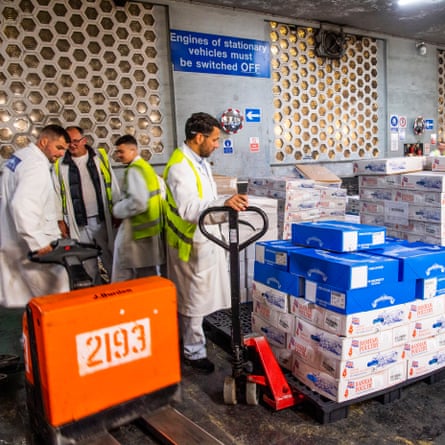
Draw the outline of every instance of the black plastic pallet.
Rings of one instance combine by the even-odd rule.
[[[368,400],[376,400],[383,404],[390,403],[401,398],[403,388],[421,381],[428,384],[432,384],[445,379],[445,369],[443,368],[431,373],[410,379],[392,387],[344,402],[335,402],[324,397],[309,388],[297,379],[287,370],[283,368],[283,372],[289,384],[294,391],[304,396],[304,401],[299,406],[307,413],[317,421],[322,424],[328,424],[346,418],[348,415],[349,407]],[[204,328],[209,339],[231,355],[231,337],[232,315],[231,310],[228,309],[211,314],[204,319]],[[242,303],[240,309],[241,331],[243,335],[252,333],[251,322],[252,303]]]

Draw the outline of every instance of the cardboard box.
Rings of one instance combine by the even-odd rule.
[[[445,275],[440,277],[434,277],[427,279],[418,279],[416,283],[416,298],[421,299],[426,299],[433,298],[441,296],[445,294]]]
[[[322,350],[316,349],[302,339],[293,351],[294,355],[298,357],[313,368],[323,372],[337,379],[356,378],[372,374],[378,371],[389,367],[405,360],[405,354],[404,345],[399,345],[396,347],[380,351],[376,351],[368,355],[344,359],[334,357],[330,354]]]
[[[416,321],[421,319],[440,315],[445,313],[445,294],[434,298],[426,300],[417,299],[410,303],[408,305],[409,312],[408,317],[409,321]]]
[[[419,191],[403,189],[395,190],[395,201],[408,202],[409,204],[420,205],[425,205],[437,207],[445,206],[445,193],[437,192]]]
[[[330,333],[301,319],[296,321],[296,328],[294,336],[288,336],[288,349],[294,350],[298,344],[310,345],[315,350],[319,350],[333,357],[343,360],[364,356],[398,346],[404,346],[409,340],[409,323],[405,324],[383,331],[375,332],[371,334],[352,337],[343,337]]]
[[[312,164],[303,164],[299,165],[296,165],[296,169],[299,175],[303,178],[310,179],[318,183],[334,185],[340,187],[342,181],[339,177],[325,167],[320,165]]]
[[[424,354],[424,355],[415,357],[407,360],[407,378],[409,379],[417,377],[437,371],[445,366],[445,349],[441,349],[441,350]]]
[[[272,326],[265,320],[256,313],[252,313],[251,318],[252,332],[260,334],[264,336],[270,343],[274,345],[282,348],[286,348],[288,341],[288,334],[282,330],[278,328]]]
[[[294,356],[294,361],[292,369],[292,374],[304,384],[314,391],[327,398],[336,402],[342,402],[351,400],[379,391],[389,388],[406,380],[407,372],[407,365],[405,360],[390,367],[366,376],[355,379],[347,378],[336,379],[325,372],[315,370],[300,359]]]
[[[303,294],[303,279],[294,274],[267,264],[263,264],[259,262],[255,261],[254,266],[254,280],[267,286],[284,293],[299,296]]]
[[[282,348],[271,344],[270,347],[279,365],[286,369],[290,371],[292,370],[293,358],[293,352],[289,350],[286,348]]]
[[[289,297],[288,293],[275,288],[273,288],[258,281],[252,280],[252,298],[261,299],[272,308],[281,312],[287,313],[289,312],[288,307],[288,301]]]
[[[419,319],[415,321],[410,324],[410,338],[412,340],[425,338],[437,335],[445,332],[445,314],[442,313],[431,317]]]
[[[303,249],[304,248],[296,246],[289,240],[271,240],[269,241],[258,241],[255,245],[255,260],[260,263],[267,264],[281,269],[289,272],[289,266],[290,260],[289,256],[292,251]]]
[[[321,221],[297,223],[292,225],[292,243],[302,245],[340,252],[348,252],[384,246],[386,231],[385,227],[370,226],[342,221],[330,220],[332,221]]]
[[[444,337],[443,333],[442,335],[434,336],[416,340],[410,340],[405,346],[405,352],[407,358],[414,358],[426,354],[437,352],[439,349],[439,343],[437,339],[440,337]],[[443,346],[443,339],[441,342]]]
[[[423,157],[394,157],[392,158],[370,159],[357,160],[353,162],[353,173],[356,175],[376,175],[399,174],[405,172],[414,172],[423,170]]]
[[[297,275],[309,280],[325,284],[329,284],[342,289],[356,289],[397,281],[398,279],[398,269],[399,265],[397,260],[387,258],[391,261],[382,260],[382,256],[369,254],[364,251],[360,252],[342,253],[331,252],[319,249],[307,248],[295,249],[289,252],[289,272]]]
[[[416,242],[412,243],[405,241],[390,243],[386,243],[384,247],[370,250],[372,253],[398,259],[400,264],[399,271],[399,280],[410,279],[422,279],[440,276],[445,274],[445,247]]]
[[[434,191],[442,193],[445,192],[445,175],[444,173],[428,171],[423,171],[418,173],[411,173],[403,174],[401,178],[401,187],[407,189],[425,191]]]
[[[263,297],[253,296],[252,300],[253,304],[253,308],[252,312],[258,315],[272,326],[292,335],[295,330],[295,315],[290,313],[285,313],[277,310],[273,308],[265,302]]]
[[[362,187],[359,192],[360,200],[364,200],[374,202],[372,201],[377,201],[394,200],[396,195],[397,191],[391,188],[384,189],[372,188],[368,188]]]
[[[323,308],[300,297],[289,296],[290,312],[294,314],[298,317],[328,332],[341,336],[350,337],[366,335],[400,326],[409,322],[410,309],[409,304],[401,304],[390,307],[352,314],[342,314]]]
[[[344,314],[351,314],[373,310],[377,308],[384,308],[414,301],[415,295],[416,284],[415,280],[408,280],[378,285],[364,288],[348,290],[341,289],[328,285],[305,280],[305,289],[304,298],[330,310]]]
[[[358,178],[359,188],[360,190],[365,187],[374,188],[385,188],[383,189],[392,188],[399,188],[401,184],[401,175],[369,175],[371,176],[364,175],[360,175]]]
[[[232,195],[237,193],[237,177],[233,177],[222,175],[214,174],[213,177],[215,181],[217,187],[217,191],[218,195]]]

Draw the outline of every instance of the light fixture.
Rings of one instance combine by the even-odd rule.
[[[427,52],[427,48],[424,42],[418,42],[420,43],[416,43],[416,47],[418,54],[422,56],[426,56]]]

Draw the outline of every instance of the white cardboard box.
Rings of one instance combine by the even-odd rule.
[[[390,307],[352,314],[341,314],[321,307],[301,297],[290,296],[290,311],[300,318],[320,328],[339,336],[352,337],[371,334],[377,331],[390,329],[405,324],[409,322],[410,304],[402,304]]]
[[[304,384],[314,391],[333,401],[342,402],[358,398],[362,396],[386,389],[398,384],[406,380],[407,370],[406,359],[402,362],[373,374],[355,379],[346,378],[336,379],[326,373],[315,370],[306,364],[301,360],[294,356],[294,361],[292,369],[292,374]]]

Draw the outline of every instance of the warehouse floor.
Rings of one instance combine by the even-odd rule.
[[[274,413],[264,405],[248,406],[243,404],[228,406],[223,403],[223,383],[225,376],[231,373],[230,355],[214,343],[209,341],[209,357],[216,363],[216,372],[210,375],[199,375],[184,367],[182,378],[182,400],[175,403],[175,408],[226,445],[314,445],[355,444],[366,445],[395,444],[408,445],[445,444],[445,379],[426,380],[402,387],[399,399],[383,404],[373,398],[348,406],[347,415],[334,422],[318,423],[304,405]],[[23,371],[18,370],[0,382],[0,445],[27,445],[32,443],[26,404]],[[21,329],[21,311],[0,309],[0,354],[11,353],[21,354],[19,338]],[[112,431],[113,436],[124,445],[156,444],[157,442],[138,428],[134,423]]]

